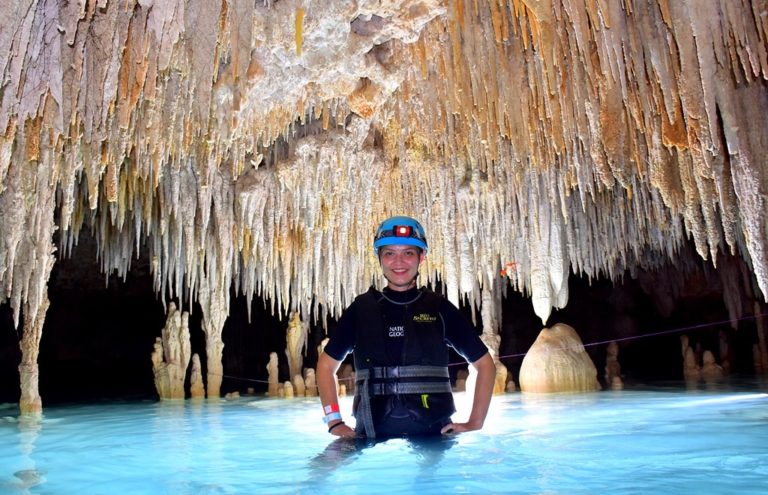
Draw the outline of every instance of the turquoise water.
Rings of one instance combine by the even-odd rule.
[[[18,419],[15,405],[0,406],[0,494],[240,494],[347,493],[376,494],[416,493],[523,494],[681,494],[768,494],[768,390],[765,386],[707,389],[702,385],[697,391],[675,386],[657,389],[605,391],[590,394],[534,396],[517,393],[494,397],[485,429],[449,438],[368,442],[335,441],[324,431],[318,399],[275,399],[244,397],[233,401],[164,403],[132,402],[46,408],[42,420]],[[468,413],[464,394],[458,394],[458,421]],[[343,398],[341,410],[348,417],[352,399]]]

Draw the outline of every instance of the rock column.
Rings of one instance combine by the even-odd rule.
[[[175,304],[170,302],[166,324],[162,331],[162,336],[156,339],[152,356],[154,376],[156,388],[161,400],[170,399],[185,399],[184,387],[187,369],[191,356],[191,346],[188,325],[188,313],[177,310]]]
[[[28,313],[29,305],[25,305],[23,333],[21,343],[22,358],[19,367],[21,393],[19,406],[21,414],[38,414],[42,412],[42,400],[38,389],[39,377],[39,369],[38,364],[39,348],[45,316],[49,305],[49,300],[45,291],[43,299],[37,308],[37,313]]]
[[[207,372],[207,398],[220,397],[223,374],[223,353],[224,345],[222,337],[223,328],[228,315],[229,305],[228,288],[218,284],[213,287],[208,287],[209,278],[201,280],[198,297],[203,312],[202,325],[206,340]]]
[[[498,332],[500,326],[501,302],[501,292],[495,287],[490,287],[482,289],[482,305],[481,310],[483,325],[483,331],[481,338],[488,348],[496,368],[496,374],[493,394],[499,394],[504,393],[507,389],[507,385],[508,371],[506,367],[499,359],[499,350],[501,338]],[[469,371],[469,378],[467,388],[473,391],[476,378],[476,372],[474,368],[470,366]],[[491,283],[495,286],[499,284]]]
[[[309,327],[308,323],[302,321],[298,311],[293,311],[291,315],[288,325],[285,351],[288,362],[290,379],[294,381],[299,380],[303,380],[302,374],[303,370],[303,356],[306,351],[307,341],[307,336],[309,331]]]

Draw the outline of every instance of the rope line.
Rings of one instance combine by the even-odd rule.
[[[734,320],[724,320],[713,322],[666,330],[640,335],[600,341],[584,344],[583,347],[588,347],[606,344],[613,342],[620,342],[634,340],[644,338],[676,333],[693,330],[698,330],[725,324],[729,324],[733,321],[737,321],[752,320],[763,317],[768,316],[767,313],[762,314],[742,317]],[[243,381],[268,384],[270,381],[256,379],[239,377],[230,375],[222,374],[221,377],[226,378]],[[499,359],[513,358],[526,356],[527,352],[499,356]],[[467,362],[459,362],[455,363],[449,363],[448,367],[455,366],[465,365]],[[350,378],[339,378],[339,381],[352,380],[351,376]]]

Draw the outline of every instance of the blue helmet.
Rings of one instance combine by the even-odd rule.
[[[383,221],[377,229],[373,245],[375,254],[378,256],[379,249],[384,246],[393,245],[411,245],[421,248],[426,255],[428,247],[424,230],[420,223],[413,218],[402,216],[396,216]]]

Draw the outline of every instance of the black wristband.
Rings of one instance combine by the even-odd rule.
[[[344,421],[339,421],[341,422],[336,423],[328,428],[328,432],[330,433],[333,429],[340,425],[345,424]]]

